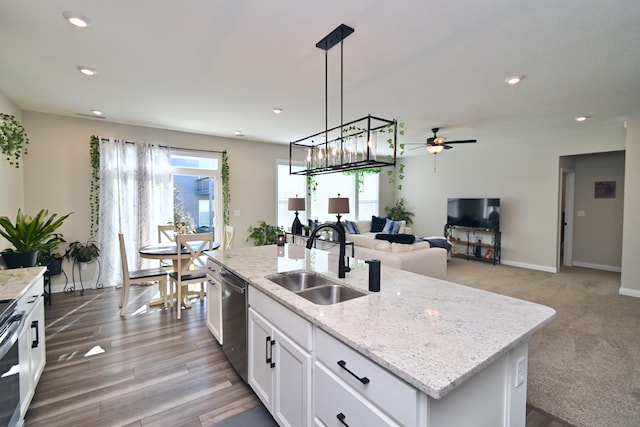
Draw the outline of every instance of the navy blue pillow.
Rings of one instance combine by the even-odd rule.
[[[371,225],[371,232],[377,233],[382,232],[385,226],[387,218],[383,217],[372,216]]]

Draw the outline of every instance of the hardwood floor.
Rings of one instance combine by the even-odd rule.
[[[206,327],[206,304],[195,299],[191,309],[185,310],[181,322],[176,319],[175,309],[162,310],[161,306],[149,308],[145,303],[150,300],[157,287],[132,286],[126,318],[122,319],[118,312],[120,289],[87,290],[84,294],[53,294],[53,305],[46,307],[46,331],[47,363],[25,421],[26,426],[207,426],[257,405],[258,399],[229,365],[220,347]]]
[[[50,426],[192,426],[196,427],[209,426],[259,404],[258,399],[230,366],[219,346],[206,327],[206,303],[194,299],[191,309],[183,311],[183,318],[178,322],[174,309],[162,310],[161,306],[149,308],[145,303],[152,299],[156,287],[133,286],[125,319],[119,316],[120,289],[86,290],[82,297],[77,293],[53,295],[53,304],[46,307],[46,331],[47,363],[25,421],[27,427]],[[527,427],[565,427],[570,426],[531,407],[527,407]]]

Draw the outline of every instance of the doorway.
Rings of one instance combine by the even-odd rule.
[[[571,169],[561,168],[561,181],[560,196],[561,194],[560,209],[559,231],[558,242],[557,271],[560,271],[561,266],[573,266],[573,260],[574,206],[575,182],[575,171]]]

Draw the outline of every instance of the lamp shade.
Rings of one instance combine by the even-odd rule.
[[[335,197],[337,198],[329,198],[328,209],[328,213],[334,214],[338,214],[349,213],[349,198]]]
[[[426,150],[433,154],[437,154],[444,150],[444,146],[440,145],[428,145]]]
[[[288,210],[303,211],[305,210],[305,198],[300,198],[297,197],[293,198],[289,198],[288,201]]]

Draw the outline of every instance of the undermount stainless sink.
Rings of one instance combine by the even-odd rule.
[[[337,303],[366,295],[365,293],[349,288],[317,274],[309,271],[292,271],[266,276],[266,278],[287,289],[316,304],[323,305],[329,305]]]
[[[316,304],[323,305],[329,305],[353,299],[366,295],[365,293],[340,285],[335,284],[331,284],[308,289],[303,291],[297,292],[297,294],[310,301]]]

